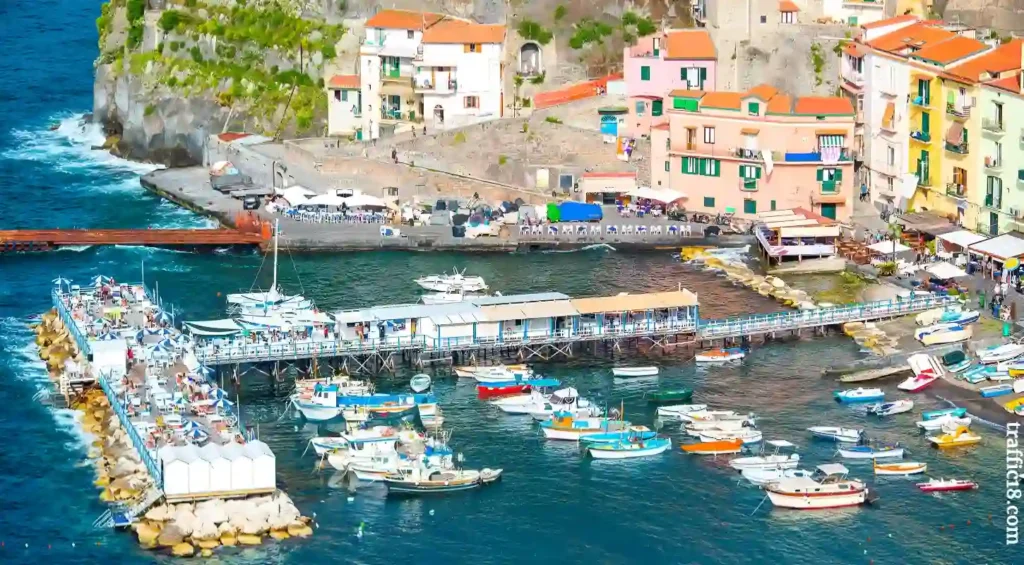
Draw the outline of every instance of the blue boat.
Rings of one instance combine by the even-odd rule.
[[[855,389],[836,391],[834,393],[834,397],[836,401],[844,403],[875,402],[884,400],[884,392],[877,388],[866,389],[864,388],[857,388]]]
[[[1007,373],[998,369],[996,365],[983,365],[979,364],[970,368],[963,373],[961,378],[966,381],[972,384],[976,384],[995,376],[997,377]]]
[[[950,323],[964,325],[976,322],[980,319],[980,311],[968,310],[966,311],[948,311],[944,313],[938,323]]]
[[[634,439],[641,440],[648,440],[657,437],[657,432],[651,430],[644,426],[633,426],[628,430],[624,430],[620,432],[611,432],[597,433],[580,437],[580,443],[608,443]]]
[[[657,455],[663,453],[671,448],[671,439],[658,437],[642,440],[631,436],[625,439],[621,438],[611,442],[590,443],[586,448],[590,456],[596,459],[621,459],[636,458]]]
[[[939,418],[946,415],[950,415],[956,418],[960,418],[965,416],[967,412],[966,408],[948,408],[946,409],[942,409],[923,412],[923,419],[927,421]]]
[[[436,404],[436,398],[432,393],[420,394],[384,394],[362,395],[343,395],[338,385],[318,385],[314,389],[312,397],[308,399],[292,398],[292,403],[303,415],[309,422],[325,422],[338,417],[345,408],[362,407],[379,411],[391,411],[401,413],[418,406]]]
[[[1014,393],[1012,384],[1002,384],[993,386],[980,388],[979,391],[982,397],[989,398],[1001,396]]]

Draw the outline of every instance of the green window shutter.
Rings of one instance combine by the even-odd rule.
[[[757,212],[756,200],[749,199],[745,199],[743,205],[743,209],[745,214],[756,214]]]
[[[696,158],[698,167],[698,173],[703,176],[706,175],[706,158]]]
[[[687,111],[694,112],[698,111],[698,99],[683,99],[683,104],[682,109]]]
[[[685,109],[685,99],[677,97],[673,98],[673,109]]]
[[[714,197],[704,197],[703,201],[704,207],[709,208],[714,208],[715,206],[715,201]]]
[[[740,179],[741,178],[747,178],[745,173],[746,171],[746,165],[741,165],[738,167]]]
[[[821,189],[823,193],[830,193],[835,192],[835,181],[823,181]]]
[[[666,160],[664,164],[664,168],[665,172],[670,172],[670,161]]]
[[[702,82],[706,80],[707,76],[707,69],[703,67],[699,69],[699,80]]]
[[[921,117],[921,131],[924,133],[929,133],[930,129],[930,115],[926,112],[922,112]]]
[[[641,80],[645,81],[649,81],[650,79],[650,67],[648,66],[642,66],[641,69]]]
[[[833,178],[834,181],[841,181],[842,179],[842,169],[836,168],[838,169],[834,169],[834,173]]]
[[[955,100],[955,96],[954,92],[951,90],[947,92],[947,104],[951,104],[950,105],[954,104]]]
[[[681,172],[685,174],[688,174],[688,157],[682,157],[681,160]]]
[[[663,104],[661,100],[653,100],[652,103],[652,116],[662,116],[662,104]]]
[[[754,167],[755,174],[755,178],[758,179],[762,178],[762,171],[761,167]]]
[[[820,168],[818,168],[816,172],[816,180],[820,182],[823,181],[824,177],[824,169]]]
[[[965,126],[965,128],[963,130],[963,142],[965,145],[968,141],[968,131]]]
[[[775,211],[776,209],[776,202],[775,200],[771,200],[770,203],[770,211]]]
[[[341,93],[341,101],[345,102],[348,101],[348,91],[346,90],[342,90]]]
[[[681,68],[680,71],[680,77],[681,81],[686,82],[687,80],[687,69],[685,68]]]
[[[752,191],[757,190],[757,180],[753,178],[749,178],[747,179],[743,179],[743,189]]]
[[[752,103],[748,103],[748,113],[752,115],[758,114],[759,112],[759,103],[755,102],[750,102]]]
[[[712,166],[712,176],[716,177],[720,177],[720,166],[721,162],[717,159],[711,160]]]

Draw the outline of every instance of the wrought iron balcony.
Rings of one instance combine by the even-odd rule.
[[[1004,126],[1002,120],[998,120],[994,118],[983,118],[982,125],[983,129],[990,132],[1000,134],[1004,133]]]
[[[953,103],[947,103],[946,108],[946,113],[957,117],[966,118],[970,116],[970,108],[968,107]]]
[[[993,171],[997,171],[1001,170],[1002,166],[1001,159],[996,159],[995,157],[987,156],[985,158],[985,168]]]
[[[953,197],[962,198],[966,197],[967,190],[965,185],[952,182],[947,183],[946,194]]]
[[[969,150],[968,142],[964,141],[955,144],[947,141],[945,144],[945,149],[950,152],[964,155],[968,154]]]
[[[919,95],[916,95],[911,98],[911,105],[919,107],[926,108],[930,106],[930,97],[923,97]]]
[[[929,143],[931,140],[930,132],[925,131],[921,130],[912,130],[910,134],[911,139],[917,141],[924,143]]]

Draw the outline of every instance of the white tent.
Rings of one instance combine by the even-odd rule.
[[[937,278],[945,280],[967,276],[967,273],[963,270],[947,262],[940,262],[929,266],[925,269],[927,271]]]
[[[648,187],[641,187],[632,191],[628,195],[635,198],[647,199],[667,204],[681,199],[687,197],[684,193],[667,189],[655,189]]]
[[[284,189],[278,189],[280,195],[292,206],[297,206],[306,202],[310,196],[315,195],[315,192],[299,185],[295,185]]]
[[[318,205],[335,206],[340,207],[346,200],[334,194],[321,194],[311,198],[302,204],[311,205]]]
[[[867,247],[871,250],[881,254],[890,254],[899,253],[910,250],[910,247],[904,245],[894,240],[888,240],[873,244]]]
[[[999,236],[979,242],[970,246],[969,250],[974,253],[987,255],[1001,262],[1009,258],[1024,256],[1024,239],[1011,234],[1004,234]]]
[[[965,249],[971,245],[983,241],[989,237],[966,230],[959,230],[935,236],[939,239],[945,242]]]
[[[382,199],[366,194],[358,193],[344,199],[344,202],[348,208],[354,208],[374,207],[383,208],[388,206]]]

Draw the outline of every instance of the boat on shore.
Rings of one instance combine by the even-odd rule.
[[[896,386],[901,390],[912,392],[918,392],[931,385],[940,378],[943,373],[942,367],[939,363],[933,356],[925,354],[917,354],[908,358],[908,363],[915,374]]]
[[[910,411],[914,408],[914,401],[907,399],[901,399],[899,400],[876,404],[868,407],[866,412],[880,416],[888,416],[903,413]]]
[[[739,453],[742,449],[743,445],[743,441],[739,439],[728,439],[730,440],[712,441],[681,445],[681,450],[688,453],[702,455],[709,455],[730,454]]]
[[[860,429],[847,428],[827,426],[814,426],[806,429],[816,437],[840,442],[851,443],[857,443],[864,437],[864,430]]]
[[[1001,363],[1015,359],[1024,355],[1024,344],[1014,343],[1009,343],[988,348],[979,352],[978,357],[980,363],[985,364],[992,364]]]
[[[876,461],[873,465],[875,475],[898,476],[903,476],[924,473],[927,469],[927,464],[919,462],[909,462],[887,463],[880,464]]]
[[[867,501],[868,489],[864,482],[848,479],[849,470],[841,464],[831,463],[818,466],[811,477],[802,477],[784,478],[768,484],[765,489],[770,500],[776,507],[799,509],[826,509],[860,505]]]
[[[586,449],[590,456],[596,459],[623,459],[653,456],[663,453],[671,448],[671,439],[659,437],[644,439],[630,435],[610,442],[586,443]]]
[[[941,358],[941,365],[944,370],[951,373],[959,373],[965,371],[970,367],[972,362],[967,356],[965,352],[961,350],[956,350],[945,353]]]
[[[956,479],[939,479],[931,478],[928,482],[917,483],[916,485],[921,491],[930,492],[964,491],[978,489],[979,485],[975,481]]]
[[[682,389],[658,391],[646,394],[645,396],[649,404],[674,403],[685,403],[692,399],[693,389]]]
[[[840,377],[839,381],[843,383],[851,383],[864,382],[881,379],[887,377],[910,371],[909,366],[905,365],[895,365],[897,366],[876,368],[862,370]]]
[[[981,396],[985,398],[989,398],[1001,396],[1013,393],[1013,385],[1009,383],[979,388],[978,390]]]
[[[838,402],[845,403],[875,402],[884,400],[884,393],[881,389],[875,388],[856,388],[847,390],[837,391],[834,392],[834,397]]]
[[[969,339],[973,336],[973,331],[971,325],[951,324],[939,324],[917,330],[914,335],[916,339],[926,346],[961,342]]]
[[[703,351],[695,355],[695,361],[698,363],[722,363],[730,361],[742,360],[746,354],[746,350],[742,348],[721,348]]]
[[[632,377],[655,376],[659,374],[659,368],[654,366],[645,366],[641,367],[616,367],[612,369],[613,376],[626,377]]]

